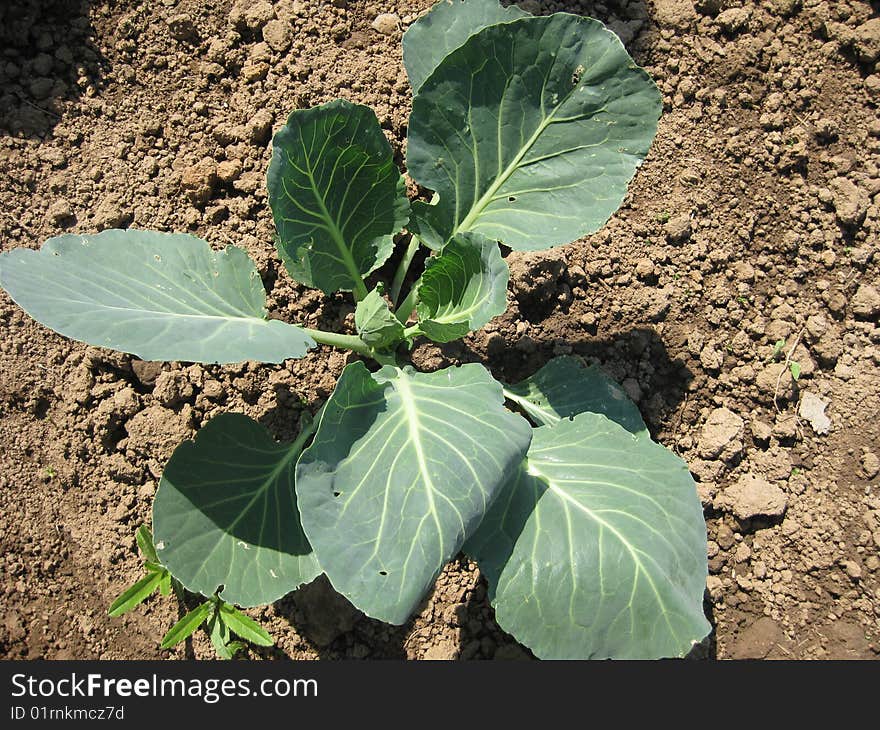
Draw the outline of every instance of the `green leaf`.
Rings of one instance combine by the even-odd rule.
[[[374,289],[362,300],[358,302],[355,312],[355,324],[361,340],[370,347],[381,349],[403,339],[404,326],[390,310],[389,306],[379,289]]]
[[[230,653],[232,658],[240,652],[247,650],[247,645],[241,641],[234,640],[229,642],[228,642],[226,646]]]
[[[215,611],[208,624],[208,632],[213,646],[220,659],[229,660],[233,659],[234,653],[229,646],[231,636],[228,628],[220,615],[219,611]]]
[[[585,413],[536,429],[526,462],[502,493],[464,550],[476,559],[488,582],[498,624],[542,658],[654,658],[684,655],[712,629],[701,610],[707,574],[706,533],[700,502],[685,462],[644,436],[635,436],[600,414]]]
[[[212,600],[208,600],[189,612],[175,624],[164,637],[161,644],[161,648],[168,649],[183,641],[193,634],[199,627],[209,616],[215,604]]]
[[[114,617],[124,614],[141,603],[154,592],[159,585],[162,577],[159,573],[151,572],[126,590],[111,604],[108,613],[109,616]]]
[[[443,248],[449,238],[448,234],[445,230],[445,226],[441,209],[437,207],[436,203],[429,203],[422,201],[414,201],[411,206],[411,218],[408,227],[410,231],[418,237],[422,244],[431,249],[437,251]]]
[[[136,532],[136,539],[139,549],[145,560],[154,563],[159,563],[159,561],[152,538],[152,534],[149,528],[145,525],[141,525]]]
[[[789,367],[792,379],[796,381],[799,379],[801,372],[801,365],[797,362],[790,362]]]
[[[292,278],[330,294],[338,290],[354,290],[361,298],[367,293],[361,278],[385,262],[393,250],[393,236],[407,224],[409,209],[404,182],[393,160],[391,147],[384,135],[372,109],[342,100],[337,100],[311,109],[294,111],[273,140],[273,155],[268,174],[269,199],[278,235],[277,247]]]
[[[429,212],[431,221],[417,220],[413,227],[443,231],[447,239],[459,231],[475,231],[519,250],[536,250],[572,241],[600,228],[621,203],[628,184],[651,144],[661,109],[661,95],[647,73],[634,63],[615,34],[593,19],[559,13],[546,17],[528,17],[484,28],[445,58],[420,89],[413,103],[408,132],[408,172],[418,183],[439,193],[440,199],[432,211],[420,206],[418,216]]]
[[[264,628],[258,623],[229,604],[224,602],[220,608],[220,613],[225,623],[231,631],[247,641],[262,646],[271,646],[275,643],[272,638]]]
[[[407,29],[402,38],[404,64],[414,95],[440,63],[450,52],[459,47],[472,35],[486,26],[509,21],[529,14],[514,5],[504,9],[496,0],[442,0],[434,5],[428,13],[420,18]]]
[[[454,237],[442,250],[440,255],[428,259],[427,267],[418,284],[418,305],[419,327],[423,333],[436,342],[448,342],[462,337],[471,331],[478,329],[506,310],[509,270],[495,242],[473,233],[462,233]]]
[[[481,365],[471,364],[427,374],[387,366],[372,375],[361,361],[347,365],[325,407],[314,441],[297,463],[297,493],[301,506],[304,529],[331,584],[369,616],[399,625],[408,619],[445,565],[477,526],[497,493],[521,461],[529,442],[531,430],[523,418],[504,410],[500,386]]]
[[[133,353],[145,360],[170,360],[229,363],[250,359],[274,362],[301,356],[316,343],[300,328],[267,317],[264,286],[252,262],[244,251],[233,246],[214,252],[206,242],[188,235],[135,230],[109,230],[93,235],[65,235],[48,240],[39,251],[19,249],[0,255],[0,284],[20,306],[37,321],[63,335],[89,344]]]
[[[198,434],[195,441],[184,442],[175,451],[162,476],[153,507],[153,524],[157,551],[162,562],[189,591],[210,596],[222,586],[221,597],[245,607],[269,603],[316,577],[321,571],[301,528],[294,486],[294,465],[303,443],[276,444],[264,427],[243,414],[227,413],[213,418]]]
[[[584,367],[580,361],[574,357],[565,356],[552,359],[533,375],[519,383],[508,387],[504,392],[507,397],[521,407],[526,414],[540,425],[550,425],[584,412],[600,413],[636,435],[647,434],[647,428],[636,405],[630,400],[623,389],[597,366]]]
[[[170,572],[166,570],[161,573],[161,581],[159,586],[160,594],[163,596],[167,596],[171,594],[172,590],[172,577]]]

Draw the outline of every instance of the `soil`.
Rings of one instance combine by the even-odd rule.
[[[692,655],[721,658],[876,658],[880,650],[880,325],[880,271],[876,250],[880,225],[880,22],[877,3],[838,0],[521,2],[531,12],[568,11],[595,16],[612,26],[663,91],[665,109],[655,143],[619,212],[599,234],[545,254],[512,254],[509,312],[457,345],[418,344],[413,360],[426,369],[473,361],[488,362],[497,376],[515,381],[556,355],[571,353],[602,365],[636,400],[654,436],[690,463],[706,510],[710,563],[705,607],[715,630]],[[351,328],[352,303],[342,296],[327,299],[290,281],[275,255],[264,181],[272,132],[291,110],[342,97],[373,107],[402,164],[411,92],[401,63],[400,35],[431,1],[227,0],[23,0],[0,8],[0,248],[36,247],[53,235],[128,226],[192,232],[217,245],[243,245],[259,264],[274,316],[329,328]],[[133,530],[148,518],[161,469],[176,444],[217,413],[238,410],[262,421],[278,439],[291,439],[301,409],[315,410],[330,392],[346,358],[323,347],[284,365],[199,366],[153,363],[71,342],[34,323],[4,295],[0,296],[0,574],[0,655],[6,658],[145,658],[214,656],[204,635],[169,653],[157,646],[181,607],[156,598],[119,620],[105,616],[110,601],[140,573]],[[496,626],[477,567],[462,558],[449,565],[417,616],[401,628],[364,618],[321,579],[267,608],[251,611],[277,639],[277,648],[250,652],[250,657],[528,658],[530,654]]]

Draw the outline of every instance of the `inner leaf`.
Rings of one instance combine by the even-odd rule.
[[[372,109],[342,100],[336,100],[311,109],[294,111],[273,139],[273,155],[268,174],[269,199],[278,235],[277,246],[288,271],[294,279],[329,294],[339,290],[355,291],[360,298],[368,294],[361,279],[385,262],[393,250],[393,235],[401,230],[408,220],[409,206],[403,179],[393,161],[392,150]]]
[[[418,283],[418,302],[419,328],[435,342],[449,342],[483,326],[493,317],[503,313],[507,306],[506,294],[510,271],[496,243],[477,234],[464,233],[458,235],[445,246],[439,255],[428,259],[428,267]]]
[[[381,349],[401,340],[404,333],[404,326],[390,309],[388,303],[378,288],[370,292],[362,301],[358,302],[355,313],[355,323],[359,336],[363,342],[372,347]]]

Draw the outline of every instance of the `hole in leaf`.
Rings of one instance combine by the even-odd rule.
[[[335,491],[333,493],[334,498],[335,497],[339,497],[341,494],[341,492]]]
[[[387,571],[381,570],[379,571],[379,575],[383,576],[387,576]]]
[[[508,198],[508,202],[515,202],[517,198],[514,196],[509,196]]]

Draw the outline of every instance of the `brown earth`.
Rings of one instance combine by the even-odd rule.
[[[413,359],[425,369],[482,359],[508,380],[528,375],[555,354],[574,353],[604,366],[637,401],[655,437],[687,460],[698,482],[708,524],[710,569],[706,608],[715,628],[695,656],[793,658],[875,658],[880,651],[880,428],[880,278],[876,250],[880,218],[880,22],[877,3],[809,0],[611,0],[607,2],[522,2],[532,12],[568,11],[593,15],[610,24],[664,91],[665,109],[656,141],[622,208],[599,234],[549,253],[511,255],[511,306],[507,313],[458,345],[418,345]],[[218,245],[236,242],[256,258],[276,316],[328,328],[350,327],[352,304],[341,297],[327,299],[291,282],[274,255],[264,179],[270,156],[270,135],[292,110],[341,97],[373,106],[402,163],[410,93],[401,61],[400,34],[431,2],[169,0],[24,0],[0,10],[0,247],[35,247],[57,233],[127,226],[193,232]],[[327,397],[346,360],[324,347],[280,367],[249,363],[220,367],[155,364],[69,342],[34,323],[4,295],[0,299],[0,439],[1,655],[7,658],[140,658],[214,656],[204,635],[174,653],[160,651],[157,642],[178,615],[178,605],[155,599],[120,620],[105,617],[110,600],[139,574],[133,530],[147,520],[161,468],[176,444],[217,413],[238,410],[264,422],[279,439],[290,439],[301,408],[313,410]],[[293,657],[519,658],[530,655],[495,625],[478,569],[463,560],[449,565],[419,614],[403,628],[367,620],[319,581],[254,614],[277,638],[277,648],[250,656]],[[809,406],[819,398],[831,423],[827,433]],[[787,375],[786,362],[801,366],[797,384]]]

